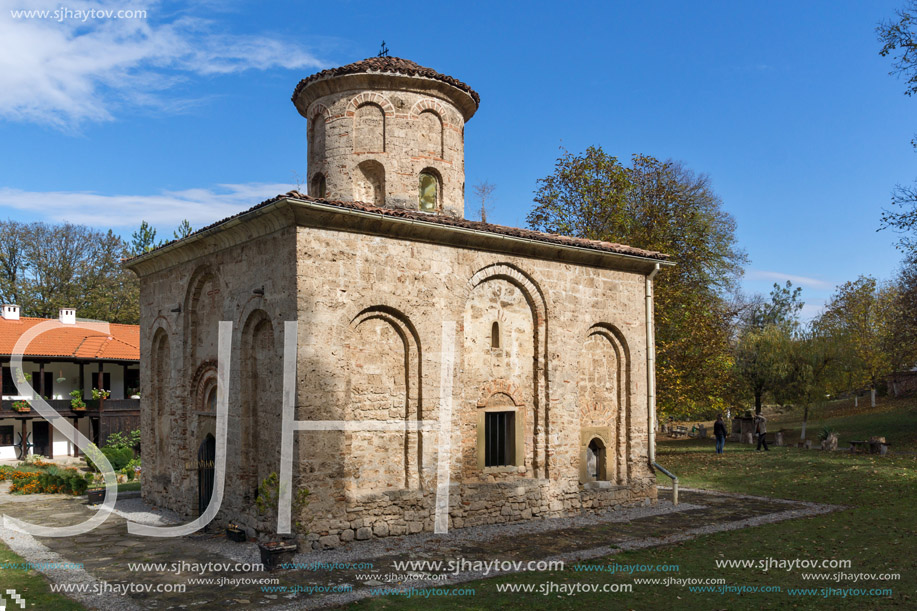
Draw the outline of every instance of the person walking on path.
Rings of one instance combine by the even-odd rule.
[[[726,428],[722,414],[719,414],[714,425],[714,434],[716,442],[716,454],[723,454],[726,436]]]
[[[766,418],[762,415],[758,414],[755,418],[755,431],[758,437],[758,442],[756,451],[760,451],[763,445],[765,451],[769,451],[766,439]]]

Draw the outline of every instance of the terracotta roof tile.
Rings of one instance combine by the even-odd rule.
[[[109,324],[109,334],[61,323],[55,319],[21,317],[19,320],[0,319],[0,355],[10,355],[18,339],[28,330],[38,324],[49,321],[56,322],[58,326],[40,335],[32,341],[25,351],[26,357],[59,357],[86,360],[118,360],[139,361],[139,325]]]
[[[611,242],[591,240],[498,225],[412,210],[383,208],[360,202],[347,202],[321,199],[305,195],[294,190],[266,200],[249,209],[216,222],[192,233],[186,239],[283,199],[293,199],[323,204],[348,210],[356,210],[373,213],[388,217],[405,218],[442,225],[456,227],[511,237],[516,237],[542,242],[589,249],[661,261],[668,261],[671,255]],[[135,258],[144,257],[181,240],[173,240]]]
[[[474,100],[476,105],[480,106],[480,96],[467,84],[453,77],[442,74],[430,68],[423,67],[410,60],[394,57],[371,57],[354,63],[321,71],[301,80],[295,88],[292,98],[295,103],[300,92],[309,84],[316,81],[343,75],[375,72],[392,73],[429,78],[447,83],[469,94]]]

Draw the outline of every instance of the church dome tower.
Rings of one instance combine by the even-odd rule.
[[[463,82],[407,60],[393,57],[374,57],[340,67],[322,71],[302,80],[295,89],[292,100],[300,114],[308,120],[308,189],[311,196],[332,200],[365,202],[379,207],[408,209],[459,217],[464,217],[464,126],[477,110],[480,100],[478,94]]]

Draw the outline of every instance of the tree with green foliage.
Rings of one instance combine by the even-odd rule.
[[[143,220],[138,230],[133,233],[130,248],[131,256],[138,256],[154,249],[162,244],[162,241],[156,242],[156,229]]]
[[[186,237],[193,233],[193,229],[190,223],[187,219],[183,219],[177,228],[173,233],[173,235],[176,240],[185,238]]]
[[[677,265],[656,277],[655,292],[658,397],[659,413],[682,416],[713,411],[726,406],[733,363],[730,341],[732,311],[726,297],[735,288],[746,258],[736,243],[734,219],[726,213],[707,176],[694,173],[678,163],[635,154],[627,167],[598,147],[590,147],[580,156],[565,150],[556,163],[554,173],[538,181],[534,207],[526,219],[532,229],[584,238],[624,243],[641,248],[669,253]]]
[[[917,0],[908,0],[904,8],[896,11],[897,21],[886,21],[877,26],[876,30],[879,40],[884,44],[879,54],[884,57],[892,56],[893,60],[893,68],[890,74],[903,77],[907,80],[905,93],[909,96],[917,94]]]
[[[894,281],[897,293],[896,302],[893,309],[891,326],[894,339],[891,346],[891,357],[893,366],[897,369],[907,370],[917,365],[917,252],[906,259]]]
[[[870,276],[860,276],[857,280],[844,283],[829,300],[817,323],[824,333],[831,335],[841,348],[846,379],[840,381],[848,386],[838,390],[846,390],[867,387],[875,392],[887,374],[907,363],[895,362],[896,357],[901,358],[906,352],[899,349],[900,340],[896,335],[895,323],[898,319],[899,300],[898,287],[892,283],[880,283]]]
[[[839,371],[840,352],[838,343],[832,335],[816,321],[797,333],[787,352],[787,374],[781,383],[783,395],[804,408],[804,413],[800,439],[805,440],[808,416],[811,407],[825,401],[829,395],[829,390],[835,382]]]
[[[768,301],[759,295],[752,298],[744,307],[739,319],[739,326],[735,346],[735,357],[736,373],[744,387],[753,395],[756,415],[761,413],[763,396],[766,392],[775,390],[784,382],[787,375],[793,336],[799,325],[799,314],[804,304],[800,299],[801,287],[794,288],[789,280],[784,287],[775,283]]]
[[[73,307],[81,317],[123,323],[136,323],[139,318],[139,284],[135,276],[122,267],[122,260],[130,254],[127,244],[111,231],[101,232],[84,226],[69,224],[26,223],[7,221],[0,224],[0,297],[7,303],[19,303],[25,316],[57,318],[60,308]]]
[[[904,8],[896,11],[897,21],[886,21],[877,27],[877,35],[883,45],[880,51],[880,56],[893,58],[891,74],[905,78],[905,94],[909,96],[917,94],[917,0],[908,0]],[[890,229],[900,234],[898,247],[909,253],[917,253],[917,183],[911,185],[897,186],[892,195],[892,209],[883,211],[881,219],[881,229]],[[917,149],[917,136],[911,142]]]

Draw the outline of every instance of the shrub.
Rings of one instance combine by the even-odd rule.
[[[123,448],[130,448],[135,450],[139,447],[141,434],[139,429],[135,429],[126,434],[121,432],[111,433],[106,440],[106,447]]]
[[[276,511],[279,502],[280,490],[279,475],[275,472],[273,472],[260,483],[256,500],[256,505],[259,513],[263,515],[267,513]],[[308,505],[308,498],[310,491],[306,488],[300,488],[292,495],[291,502],[291,513],[294,515],[300,514],[303,509]],[[292,525],[303,534],[307,534],[305,531],[305,525],[301,522],[297,521]]]
[[[50,493],[58,493],[78,495],[85,493],[92,475],[80,473],[77,469],[52,466],[47,466],[40,469],[30,470],[17,469],[10,472],[4,472],[5,477],[13,482],[9,492],[23,494]]]
[[[102,453],[108,460],[115,472],[120,471],[134,458],[133,451],[130,447],[115,447],[107,446],[100,449]],[[89,463],[92,469],[98,472],[101,471],[98,465],[95,465],[93,461],[89,460]]]

